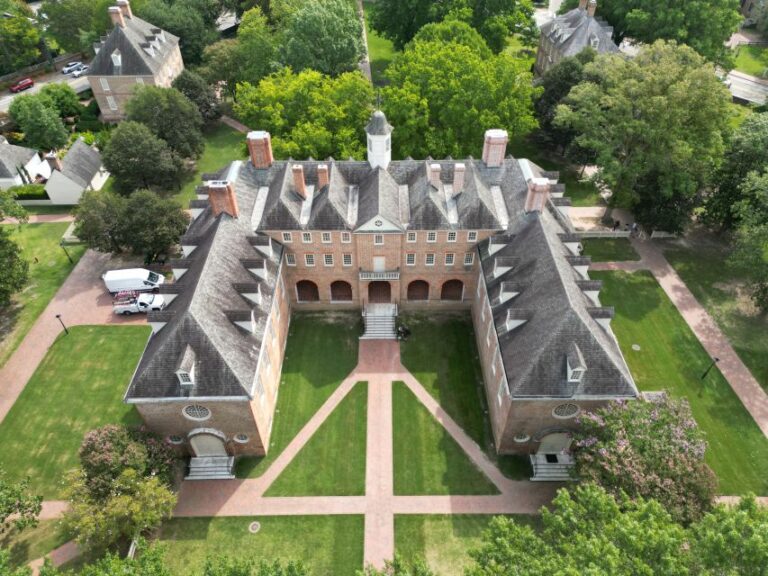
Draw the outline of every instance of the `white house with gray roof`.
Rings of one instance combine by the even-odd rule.
[[[49,165],[40,155],[37,150],[11,144],[4,137],[0,135],[0,189],[7,189],[11,187],[43,181],[49,177],[51,171]]]
[[[89,190],[101,190],[109,176],[109,172],[104,169],[99,151],[86,144],[82,139],[78,139],[69,149],[63,159],[59,159],[55,153],[51,153],[46,158],[51,166],[51,172],[44,188],[53,205],[73,205],[78,204],[83,193]]]

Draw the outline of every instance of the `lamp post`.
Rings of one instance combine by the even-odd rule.
[[[61,317],[61,314],[56,314],[56,317],[59,321],[66,335],[69,335],[69,332]]]
[[[701,380],[704,380],[707,375],[710,371],[720,360],[719,358],[715,357],[714,357],[711,363],[704,372],[701,377]]]
[[[60,241],[60,246],[65,253],[71,265],[72,264],[75,263],[74,262],[67,250],[65,246],[63,241]]]

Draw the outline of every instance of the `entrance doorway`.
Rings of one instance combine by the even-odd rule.
[[[200,433],[190,437],[190,443],[196,457],[213,456],[227,456],[226,448],[223,440],[219,437],[210,433]]]
[[[391,303],[391,287],[389,282],[385,281],[371,281],[368,286],[368,301],[373,304],[378,303]]]
[[[539,446],[537,453],[547,456],[552,456],[556,457],[569,449],[571,444],[571,439],[569,434],[563,432],[549,434],[543,437]]]

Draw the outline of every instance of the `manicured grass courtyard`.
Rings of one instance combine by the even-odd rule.
[[[584,249],[583,254],[591,257],[593,262],[610,262],[633,261],[640,260],[640,257],[634,249],[628,238],[601,238],[599,239],[582,239],[582,245]]]
[[[411,561],[419,558],[424,559],[433,571],[441,576],[462,576],[465,569],[473,563],[469,552],[480,545],[482,534],[492,517],[485,515],[397,515],[395,519],[395,552],[405,559]],[[515,521],[535,526],[539,524],[539,517],[516,515]]]
[[[367,382],[358,382],[307,443],[269,489],[264,496],[349,496],[365,494],[367,407]]]
[[[394,494],[401,495],[498,494],[498,490],[491,482],[474,464],[442,426],[418,400],[403,382],[394,382],[393,387],[393,440]]]
[[[693,415],[701,428],[706,432],[709,445],[706,459],[720,480],[719,492],[725,494],[741,494],[750,491],[760,494],[768,494],[768,441],[716,367],[709,372],[703,381],[701,377],[712,361],[695,336],[650,273],[592,272],[591,276],[604,282],[599,298],[606,305],[615,306],[616,312],[612,325],[639,389],[645,391],[666,389],[673,397],[686,398],[690,404]],[[641,348],[635,351],[632,345],[637,345]]]
[[[764,389],[768,390],[768,316],[759,312],[743,288],[746,272],[737,270],[725,265],[729,252],[727,246],[710,243],[688,247],[670,244],[665,251],[665,256],[697,299],[715,320],[741,359],[747,366]]]
[[[379,86],[386,84],[387,82],[383,75],[385,71],[397,53],[392,42],[371,28],[370,21],[370,12],[373,6],[374,2],[364,2],[364,9],[368,49],[371,68],[371,74],[374,85]]]
[[[528,479],[531,473],[527,459],[511,456],[497,456],[493,447],[490,426],[483,412],[485,404],[482,374],[478,359],[474,332],[471,319],[467,313],[459,314],[433,314],[429,316],[418,314],[403,315],[401,319],[412,331],[411,338],[401,344],[401,359],[403,364],[464,430],[486,453],[508,477],[516,479]]]
[[[292,317],[273,427],[268,455],[263,458],[245,458],[238,461],[237,472],[238,477],[257,477],[261,475],[357,364],[357,351],[359,331],[359,315],[354,313],[294,313]]]
[[[68,541],[69,539],[61,528],[59,520],[41,520],[36,528],[28,528],[20,532],[13,530],[0,538],[0,548],[9,552],[11,567],[19,567],[25,565],[31,561],[44,556]]]
[[[0,366],[5,364],[76,264],[86,249],[82,246],[67,246],[67,250],[75,263],[70,263],[59,243],[69,224],[65,223],[47,224],[4,225],[11,233],[11,237],[21,248],[23,258],[29,262],[29,280],[27,286],[15,296],[10,306],[0,310]]]
[[[69,335],[61,335],[52,346],[12,408],[0,425],[0,464],[11,481],[29,476],[32,490],[48,499],[60,498],[62,494],[61,482],[65,473],[77,465],[77,452],[84,434],[90,430],[109,423],[139,424],[140,419],[134,407],[124,404],[122,398],[145,345],[150,330],[148,326],[77,326],[69,328]]]
[[[206,556],[223,554],[233,557],[250,557],[258,560],[263,559],[270,562],[276,559],[302,561],[309,569],[310,576],[352,576],[363,567],[363,542],[364,520],[362,516],[338,516],[229,517],[215,518],[176,518],[165,523],[160,534],[160,539],[167,547],[166,561],[171,573],[178,576],[187,576],[191,574],[202,574],[202,569]],[[259,532],[253,535],[248,531],[249,524],[257,520],[261,525]]]
[[[764,45],[740,45],[735,51],[735,66],[736,70],[753,76],[764,77],[768,71],[768,46]]]

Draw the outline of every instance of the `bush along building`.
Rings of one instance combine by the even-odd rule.
[[[88,73],[89,83],[100,109],[103,122],[117,122],[125,118],[125,105],[133,95],[137,85],[154,85],[162,87],[171,87],[172,81],[183,71],[184,66],[179,47],[179,38],[133,15],[129,0],[118,0],[117,5],[108,9],[114,27],[110,33],[94,45],[95,57],[90,66]]]
[[[481,361],[496,447],[502,454],[530,454],[537,479],[564,479],[571,462],[568,452],[577,414],[613,400],[637,397],[637,391],[610,327],[613,310],[599,304],[600,282],[588,279],[589,259],[581,256],[568,216],[569,203],[555,173],[546,172],[530,162],[506,156],[507,132],[487,130],[481,160],[391,160],[392,128],[378,110],[367,125],[367,161],[281,161],[273,159],[270,134],[254,130],[246,136],[250,160],[233,162],[205,179],[190,207],[194,219],[182,240],[183,258],[172,263],[175,281],[160,288],[169,303],[165,310],[148,314],[153,331],[125,398],[136,406],[148,426],[192,454],[190,478],[230,477],[234,456],[267,453],[291,311],[357,309],[365,316],[366,338],[394,338],[393,319],[401,309],[471,309]]]

